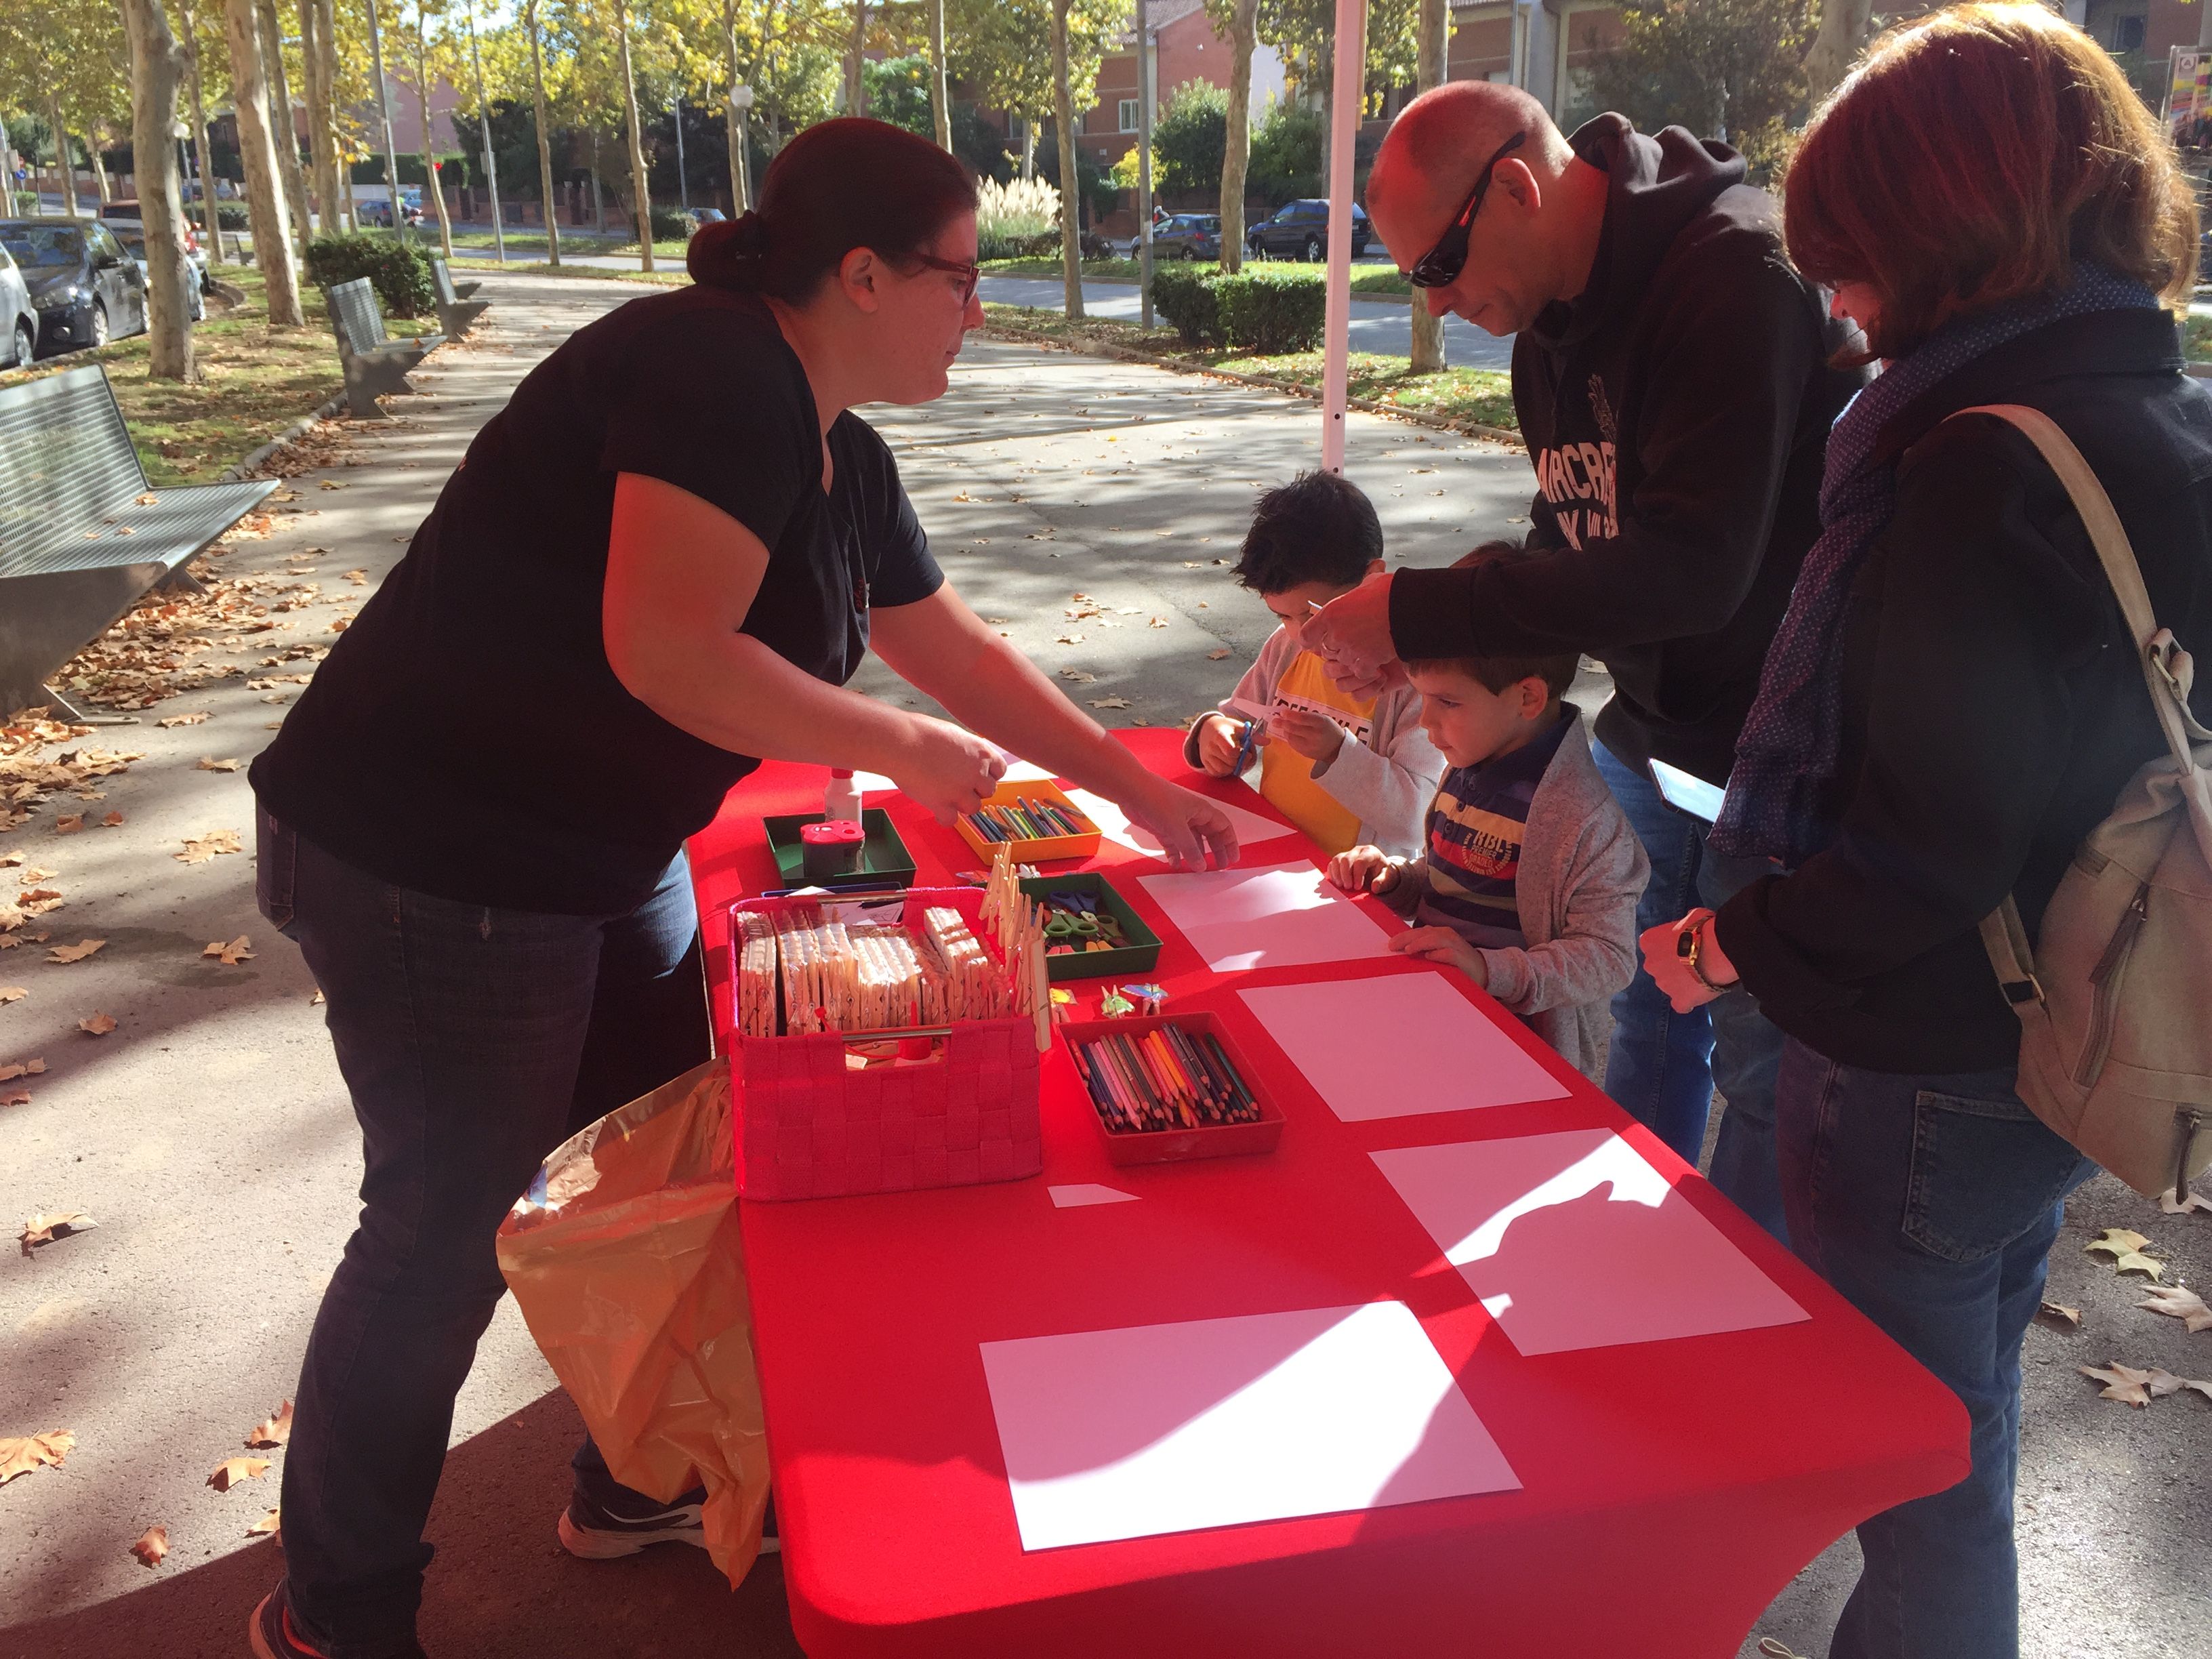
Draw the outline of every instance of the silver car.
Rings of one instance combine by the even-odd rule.
[[[0,340],[7,348],[6,367],[27,368],[33,359],[38,333],[38,319],[24,277],[3,245],[0,245]]]
[[[128,255],[137,262],[143,277],[147,277],[150,293],[150,274],[148,270],[143,226],[142,222],[129,221],[111,221],[108,227]],[[196,270],[186,286],[191,303],[191,321],[202,322],[205,317],[204,296]]]

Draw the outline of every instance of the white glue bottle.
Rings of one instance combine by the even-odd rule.
[[[824,820],[860,822],[862,816],[862,799],[852,769],[832,769],[824,798]]]

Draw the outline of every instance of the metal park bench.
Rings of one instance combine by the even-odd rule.
[[[87,717],[43,683],[158,585],[192,581],[180,567],[257,506],[276,486],[273,480],[150,488],[102,368],[95,364],[0,389],[0,714],[42,702],[70,719]]]
[[[442,328],[450,337],[465,337],[477,318],[490,307],[490,301],[468,298],[453,281],[446,260],[433,256],[430,260],[437,296],[437,307]],[[466,286],[471,294],[479,284],[471,283]]]
[[[441,335],[397,341],[389,337],[372,283],[365,276],[338,283],[328,289],[329,309],[338,344],[349,406],[356,419],[388,419],[376,401],[380,395],[404,393],[412,390],[406,375],[444,338]]]
[[[456,296],[463,301],[471,298],[481,289],[483,285],[480,280],[452,281],[451,284]],[[439,256],[430,256],[434,267],[445,267],[447,262]]]

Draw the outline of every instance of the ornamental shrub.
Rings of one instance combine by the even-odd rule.
[[[1218,276],[1212,280],[1222,337],[1230,347],[1268,356],[1315,349],[1323,337],[1326,318],[1326,275],[1322,270],[1269,268]]]
[[[1162,264],[1155,267],[1152,289],[1154,307],[1185,343],[1198,346],[1222,343],[1216,300],[1217,273],[1179,264]]]
[[[365,276],[371,280],[386,315],[413,319],[435,311],[435,289],[427,252],[415,244],[404,244],[388,235],[356,234],[319,236],[309,242],[306,256],[307,275],[325,292],[339,283]]]
[[[670,241],[686,242],[696,228],[696,222],[685,213],[677,208],[653,206],[650,212],[651,232],[655,242]]]

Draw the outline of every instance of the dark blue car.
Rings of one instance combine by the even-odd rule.
[[[1246,237],[1248,251],[1255,257],[1298,258],[1310,262],[1322,260],[1326,255],[1329,204],[1326,199],[1310,198],[1289,202],[1269,218],[1250,228]],[[1363,209],[1352,204],[1352,253],[1355,259],[1364,255],[1372,236],[1370,223]]]
[[[49,217],[0,221],[0,239],[20,270],[39,320],[37,354],[42,357],[59,351],[105,344],[110,338],[141,332],[148,327],[149,313],[144,275],[107,228],[95,221]]]

